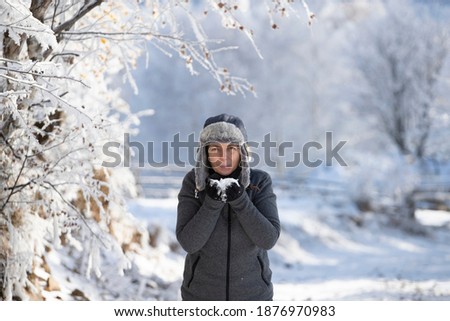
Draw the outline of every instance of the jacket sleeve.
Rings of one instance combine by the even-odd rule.
[[[276,196],[273,192],[271,179],[268,173],[264,173],[264,177],[259,185],[260,190],[257,192],[253,202],[250,198],[247,193],[243,193],[239,198],[233,201],[229,202],[235,212],[243,228],[251,240],[259,247],[267,250],[273,247],[278,239],[280,234],[280,224],[276,202]]]
[[[176,232],[177,239],[184,250],[189,253],[193,253],[198,251],[205,245],[214,229],[224,204],[223,202],[214,200],[207,195],[202,203],[195,195],[195,180],[193,171],[191,171],[184,178],[180,192],[178,196],[177,221]]]

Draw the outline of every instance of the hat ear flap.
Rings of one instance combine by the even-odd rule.
[[[208,168],[209,168],[208,157],[205,146],[200,146],[197,151],[197,156],[195,170],[195,177],[196,187],[198,191],[201,191],[205,189],[206,181],[206,180],[209,175]]]
[[[240,145],[241,160],[240,165],[241,169],[240,182],[246,189],[250,184],[250,175],[249,156],[248,145],[244,143]]]

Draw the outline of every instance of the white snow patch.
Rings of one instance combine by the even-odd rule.
[[[226,202],[227,198],[226,192],[227,188],[233,184],[237,184],[239,187],[239,183],[237,179],[231,178],[221,178],[220,180],[210,179],[210,183],[209,181],[210,186],[214,186],[217,188],[218,192],[217,196],[220,196],[222,201]]]
[[[416,210],[415,215],[416,219],[420,222],[425,225],[434,226],[443,226],[447,224],[450,224],[450,212],[446,211],[432,210]]]

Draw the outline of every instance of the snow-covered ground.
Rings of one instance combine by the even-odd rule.
[[[308,201],[291,201],[281,200],[280,205],[280,215],[284,225],[284,231],[278,244],[274,249],[272,257],[276,288],[276,299],[290,300],[450,300],[450,242],[449,227],[433,229],[414,225],[400,229],[391,220],[378,214],[359,214],[347,212],[343,209],[326,207],[321,208]],[[449,213],[441,221],[450,219]]]
[[[277,244],[270,253],[275,291],[274,300],[450,300],[450,213],[445,212],[423,211],[418,212],[418,224],[406,224],[380,214],[360,213],[344,202],[315,199],[280,197],[278,201],[279,213],[282,225],[282,233]],[[178,300],[185,254],[176,241],[175,232],[177,198],[129,200],[128,211],[148,229],[153,237],[151,250],[134,253],[130,258],[133,267],[121,277],[116,274],[116,262],[104,256],[103,274],[101,278],[88,280],[76,273],[68,274],[69,267],[74,264],[69,253],[49,254],[49,264],[56,279],[68,281],[60,283],[61,291],[45,292],[47,299],[74,299],[66,295],[80,289],[85,297],[92,300]]]
[[[278,243],[270,253],[275,287],[275,300],[450,300],[450,227],[436,227],[450,222],[450,213],[445,212],[421,211],[418,219],[435,227],[412,225],[409,232],[402,228],[392,226],[392,221],[380,214],[359,214],[349,206],[325,205],[318,200],[298,199],[278,199],[279,213],[282,224],[282,233]],[[145,220],[150,224],[161,224],[172,239],[176,220],[176,199],[141,199],[130,202],[129,209],[137,218]],[[173,263],[167,266],[166,273],[167,281],[177,283],[171,288],[178,289],[183,266],[181,258],[173,258]]]

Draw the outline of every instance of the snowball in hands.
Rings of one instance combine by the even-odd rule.
[[[222,178],[218,180],[214,179],[210,179],[209,182],[210,186],[215,187],[217,190],[217,194],[223,202],[227,202],[227,197],[226,190],[233,184],[237,184],[235,185],[240,186],[238,180],[233,178]]]

